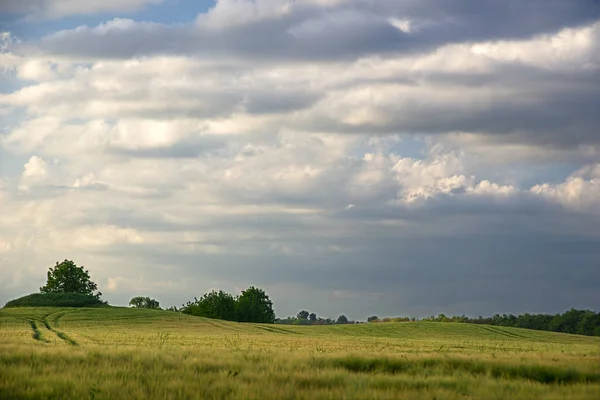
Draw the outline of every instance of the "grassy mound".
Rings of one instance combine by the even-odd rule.
[[[94,307],[105,306],[108,304],[100,300],[91,295],[89,295],[78,293],[35,293],[20,298],[9,301],[5,306],[5,308],[19,307]]]

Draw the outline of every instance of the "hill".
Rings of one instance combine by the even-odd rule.
[[[20,398],[26,393],[35,398],[183,398],[187,397],[220,398],[397,398],[400,393],[407,398],[492,398],[534,399],[539,398],[597,398],[600,393],[599,338],[519,329],[455,323],[418,322],[322,326],[293,326],[245,324],[200,318],[166,311],[112,307],[98,308],[21,308],[0,309],[0,370],[5,371],[0,383],[0,398]]]
[[[6,303],[5,308],[24,307],[98,307],[107,306],[107,303],[91,295],[79,293],[34,293],[10,301]]]

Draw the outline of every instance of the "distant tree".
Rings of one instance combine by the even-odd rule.
[[[593,311],[585,310],[582,314],[577,324],[577,334],[593,336],[599,336],[600,332],[600,313],[596,315]],[[595,333],[596,329],[599,334]]]
[[[315,313],[311,313],[308,317],[308,319],[312,322],[316,322],[317,320],[317,315]]]
[[[172,306],[166,309],[164,310],[168,311],[175,312],[180,312],[180,311],[176,306]]]
[[[274,323],[275,319],[275,313],[273,309],[273,304],[265,292],[261,289],[251,286],[240,295],[237,300],[237,313],[238,321],[243,322],[270,323]]]
[[[376,316],[371,316],[367,318],[367,322],[373,322],[378,320],[379,318]]]
[[[337,320],[336,323],[339,324],[347,324],[349,322],[348,318],[344,315],[340,315]]]
[[[295,318],[295,320],[291,323],[294,325],[310,325],[313,323],[307,319],[301,319]]]
[[[233,296],[221,290],[217,292],[213,290],[209,293],[204,294],[199,300],[197,299],[193,302],[188,302],[181,310],[182,313],[208,318],[233,321],[237,320],[236,309],[236,301]]]
[[[157,309],[161,309],[158,301],[149,297],[135,296],[137,297],[134,297],[130,300],[129,305],[135,308]]]
[[[78,266],[72,261],[66,259],[60,263],[57,262],[55,266],[50,268],[47,274],[47,284],[39,289],[41,293],[78,293],[91,295],[99,299],[102,293],[98,292],[94,296],[93,292],[97,290],[97,285],[91,281],[89,273],[83,266]]]
[[[276,324],[279,324],[290,325],[294,324],[299,320],[295,317],[287,317],[285,318],[277,318],[275,321]]]
[[[297,317],[299,319],[304,320],[308,319],[309,315],[309,312],[305,310],[301,310],[303,311],[298,312]]]

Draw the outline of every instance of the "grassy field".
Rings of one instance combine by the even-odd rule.
[[[205,319],[163,311],[109,307],[105,308],[22,308],[0,309],[0,399],[171,399],[204,398],[281,399],[342,399],[600,399],[600,339],[580,336],[507,328],[451,323],[417,322],[303,327],[275,325],[243,324]]]

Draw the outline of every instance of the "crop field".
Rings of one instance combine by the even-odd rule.
[[[164,311],[110,307],[106,308],[22,308],[0,309],[0,399],[186,399],[190,398],[293,399],[534,399],[600,399],[600,338],[488,326],[453,323],[418,322],[320,326],[300,326],[245,324],[206,319]]]

